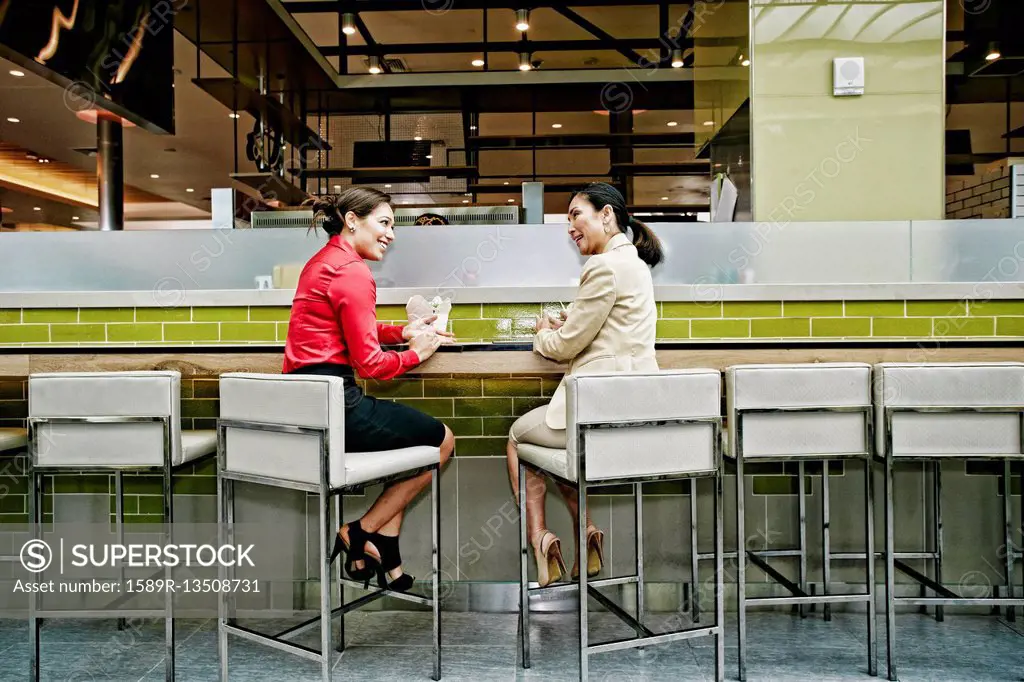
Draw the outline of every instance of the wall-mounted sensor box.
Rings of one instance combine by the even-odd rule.
[[[855,96],[864,94],[865,80],[864,57],[842,57],[833,59],[833,96]]]

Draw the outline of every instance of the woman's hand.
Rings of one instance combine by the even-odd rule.
[[[421,364],[434,354],[442,342],[442,337],[434,333],[425,332],[418,334],[411,339],[408,347],[416,353]]]
[[[451,339],[447,343],[453,342],[455,336],[451,333],[446,331],[436,331],[431,324],[437,319],[437,315],[430,316],[416,319],[403,327],[402,336],[404,340],[410,341],[417,336],[424,333],[428,333],[435,334],[446,339]]]

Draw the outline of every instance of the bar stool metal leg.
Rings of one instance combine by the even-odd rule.
[[[885,458],[884,493],[885,497],[885,569],[886,629],[886,651],[888,674],[888,679],[894,681],[898,679],[896,670],[895,655],[895,644],[894,559],[893,486],[893,463],[891,455],[891,423],[886,430],[887,444]],[[892,420],[889,414],[886,420]]]
[[[221,590],[218,595],[218,636],[219,678],[220,682],[228,682],[228,635],[224,628],[227,623],[227,590]],[[217,494],[218,514],[221,521],[218,525],[218,542],[222,547],[231,541],[229,532],[232,519],[229,509],[227,488],[232,485],[232,480],[217,476]],[[218,428],[218,459],[225,450],[223,446],[224,430]],[[228,569],[223,563],[218,566],[218,577],[223,581],[228,580]],[[218,460],[218,468],[223,464]]]
[[[339,653],[343,652],[345,648],[345,610],[340,608],[338,616],[339,620],[337,643],[334,650]],[[344,492],[338,492],[337,499],[334,509],[335,511],[333,529],[340,529],[344,512]],[[339,603],[345,605],[344,567],[344,562],[339,562],[337,574],[337,582],[339,593]],[[332,536],[331,545],[335,541]]]
[[[798,505],[799,527],[799,571],[798,576],[800,589],[807,594],[807,552],[806,529],[806,501],[805,478],[805,463],[801,460],[798,464],[798,493],[799,501]],[[802,618],[806,617],[806,608],[804,604],[798,604],[796,610]]]
[[[436,681],[441,680],[441,622],[439,588],[440,573],[439,562],[440,524],[439,493],[439,469],[435,467],[431,471],[431,505],[432,527],[432,570],[433,574],[432,589],[433,633],[433,650],[434,662],[432,679]]]
[[[115,523],[118,542],[121,546],[125,546],[124,529],[123,490],[123,472],[119,470],[115,473]],[[125,585],[125,577],[124,562],[119,562],[119,585]],[[126,618],[118,618],[117,625],[118,630],[124,630],[126,627]]]
[[[1005,564],[1006,598],[1013,599],[1015,595],[1014,584],[1015,545],[1013,537],[1012,490],[1012,464],[1008,458],[1004,463],[1003,484],[1005,539],[1004,553],[1005,557]],[[1007,621],[1015,622],[1015,609],[1013,605],[1007,606],[1006,613]]]
[[[747,558],[745,535],[745,518],[743,465],[742,456],[737,456],[735,460],[736,466],[736,492],[737,518],[736,522],[737,532],[737,586],[738,644],[738,678],[742,682],[746,679],[745,650],[746,642],[746,600],[745,589],[746,581],[745,570]]]
[[[636,619],[640,624],[644,624],[644,577],[643,544],[643,510],[642,483],[634,483],[635,516],[636,566],[637,583],[636,588]]]
[[[869,456],[865,461],[865,521],[867,590],[869,597],[868,601],[867,624],[868,639],[867,646],[869,675],[877,676],[876,631],[876,602],[875,557],[874,506],[873,492],[874,488],[874,460]],[[872,437],[869,430],[867,442],[872,443]]]
[[[527,555],[528,549],[526,508],[526,481],[525,466],[520,462],[518,474],[520,542],[520,639],[522,658],[522,664],[524,668],[530,668],[530,645],[528,571]]]
[[[329,682],[331,677],[332,658],[331,625],[331,580],[330,553],[333,542],[331,538],[335,531],[330,526],[330,506],[331,498],[328,477],[329,466],[326,462],[327,453],[321,440],[321,454],[324,464],[321,468],[321,481],[318,500],[319,522],[319,534],[320,583],[321,665],[321,677],[324,682]]]
[[[700,614],[698,581],[699,561],[697,523],[697,478],[690,479],[690,516],[691,578],[689,596],[691,615],[694,624],[699,622]]]
[[[169,425],[165,421],[164,426],[165,460],[166,464],[163,471],[164,485],[164,503],[165,541],[168,546],[173,545],[173,474],[170,462],[170,442]],[[175,641],[174,618],[174,590],[165,590],[165,644],[166,648],[165,671],[165,682],[173,682],[175,677]],[[164,576],[165,580],[171,581],[173,572],[172,568],[169,564],[165,566]]]
[[[33,456],[31,453],[28,464],[30,489],[28,497],[30,532],[31,540],[38,540],[42,534],[42,526],[41,522],[42,512],[42,477],[34,471],[31,460]],[[40,631],[41,621],[37,618],[36,613],[39,607],[39,596],[37,592],[33,592],[29,600],[29,636],[30,680],[39,680],[40,670]],[[30,438],[30,444],[34,440]]]
[[[829,464],[828,460],[822,460],[822,494],[821,498],[822,510],[822,545],[823,595],[828,596],[830,589],[830,533]],[[832,621],[831,605],[826,602],[823,606],[824,621]]]
[[[933,500],[934,514],[934,525],[935,569],[935,580],[937,584],[943,585],[942,570],[943,543],[942,500],[942,464],[941,460],[935,460],[933,466],[934,496]],[[935,618],[938,622],[944,622],[944,609],[943,605],[936,605]]]
[[[713,531],[715,539],[715,602],[717,631],[715,635],[716,652],[715,657],[715,682],[723,682],[725,674],[725,622],[724,569],[724,474],[722,470],[722,463],[718,461],[718,473],[713,477],[714,493],[714,522]],[[695,493],[697,479],[691,479],[691,490]],[[696,556],[696,544],[694,543],[692,551]],[[693,582],[697,583],[697,578],[695,574]]]
[[[579,569],[578,575],[579,635],[580,650],[579,655],[579,672],[581,682],[586,682],[588,678],[588,598],[587,543],[586,538],[587,496],[586,472],[583,440],[581,437],[577,492],[578,496],[577,535],[577,558]]]

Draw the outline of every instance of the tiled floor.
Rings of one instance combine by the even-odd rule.
[[[443,680],[576,680],[575,617],[563,614],[534,614],[531,619],[532,667],[525,671],[518,666],[516,639],[517,624],[515,615],[451,613],[443,616]],[[945,682],[990,680],[1003,682],[1024,680],[1024,625],[990,617],[950,616],[941,624],[926,616],[906,614],[898,618],[900,678],[905,682],[932,680]],[[826,624],[819,616],[804,619],[780,613],[758,613],[748,617],[748,680],[867,680],[865,617],[843,614]],[[83,680],[155,682],[164,678],[162,622],[150,622],[118,632],[115,621],[50,621],[42,629],[42,680],[77,682]],[[349,615],[346,620],[348,650],[335,662],[335,680],[428,680],[431,671],[429,614],[376,612]],[[714,671],[713,639],[705,638],[592,656],[590,679],[629,682],[653,680],[712,680]],[[317,663],[237,639],[230,640],[230,679],[257,682],[292,682],[319,680]],[[189,682],[218,679],[215,621],[180,621],[177,626],[177,679]],[[0,620],[0,680],[24,680],[27,672],[27,632],[24,622]],[[631,633],[609,614],[591,614],[591,637],[606,639],[628,637]],[[736,679],[735,623],[728,621],[726,679]],[[885,676],[884,623],[879,620],[879,674]],[[318,648],[319,631],[313,630],[296,641]],[[647,624],[656,630],[668,624],[652,613]],[[269,632],[282,623],[264,623]]]

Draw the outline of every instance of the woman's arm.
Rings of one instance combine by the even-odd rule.
[[[375,285],[369,270],[355,266],[348,266],[343,276],[335,276],[328,290],[328,296],[341,329],[352,366],[361,377],[385,380],[397,377],[420,363],[419,356],[412,350],[400,351],[382,351],[379,335],[381,328],[386,332],[385,341],[391,343],[390,325],[379,325],[376,320],[376,298]],[[397,343],[401,343],[401,327],[395,327],[398,331]]]
[[[616,295],[614,274],[611,268],[599,259],[592,257],[584,267],[578,292],[565,323],[557,329],[541,329],[534,338],[534,350],[547,358],[557,361],[568,361],[575,357],[591,343],[605,322],[614,304]]]

